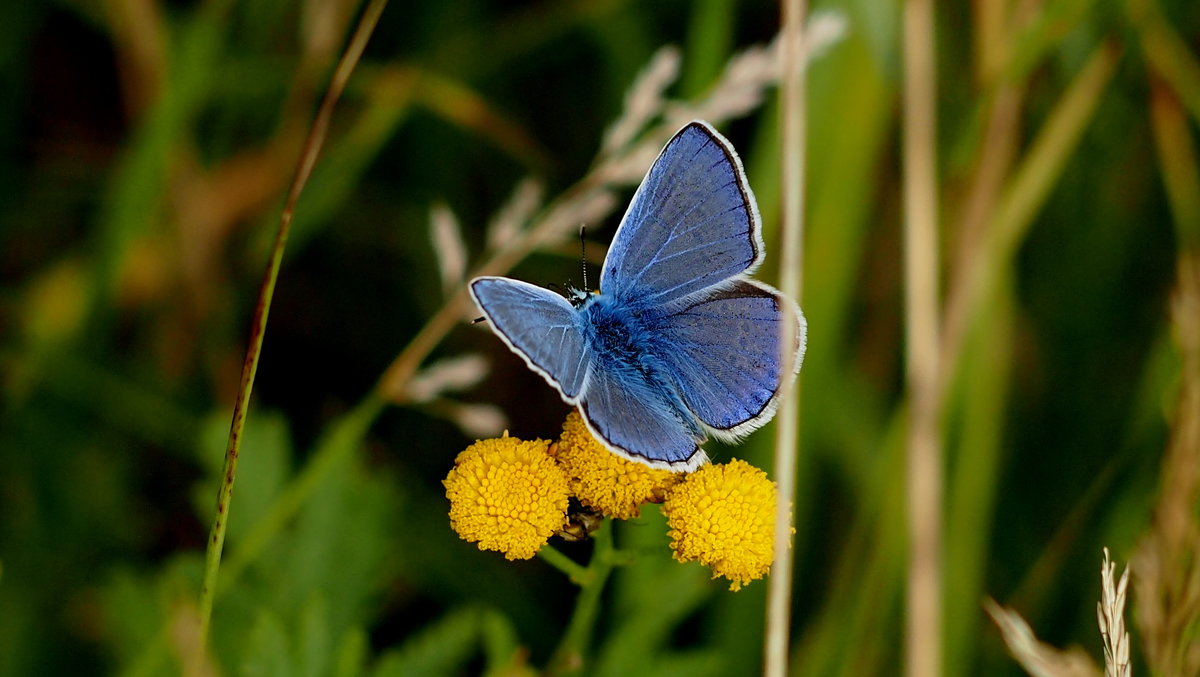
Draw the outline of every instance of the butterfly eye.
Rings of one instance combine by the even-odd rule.
[[[573,288],[568,288],[568,301],[577,309],[582,307],[588,300],[590,296],[589,292],[585,290]]]

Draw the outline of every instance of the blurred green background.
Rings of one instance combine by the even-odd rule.
[[[488,332],[457,322],[425,362],[482,353],[490,369],[482,381],[424,402],[377,408],[371,394],[386,367],[446,301],[443,258],[431,239],[430,211],[443,204],[460,222],[469,270],[488,257],[487,225],[527,176],[542,182],[546,204],[586,175],[636,76],[664,44],[681,48],[680,76],[666,94],[678,102],[704,97],[735,53],[775,37],[779,10],[773,2],[475,1],[391,4],[337,109],[320,161],[299,207],[272,309],[242,456],[213,623],[213,668],[223,675],[514,674],[546,662],[570,613],[577,589],[541,560],[511,563],[455,538],[440,484],[456,454],[499,414],[517,437],[554,437],[567,410],[556,395]],[[0,386],[0,675],[178,674],[194,642],[193,616],[249,320],[281,205],[312,115],[361,6],[352,0],[38,1],[0,3]],[[1101,546],[1124,563],[1149,525],[1179,379],[1167,305],[1177,258],[1200,242],[1200,207],[1193,137],[1200,112],[1200,5],[1183,1],[981,0],[938,4],[938,163],[945,299],[954,299],[961,270],[988,269],[994,281],[971,303],[958,368],[946,389],[945,665],[947,674],[1020,674],[979,606],[985,594],[1018,608],[1047,642],[1100,652],[1094,613]],[[847,0],[813,3],[846,28],[810,67],[805,307],[811,334],[802,376],[802,442],[796,520],[793,668],[802,675],[898,675],[902,643],[904,574],[903,371],[899,2]],[[615,533],[640,559],[618,572],[604,600],[587,675],[742,675],[760,670],[765,581],[733,594],[699,567],[671,563],[656,507]],[[761,106],[720,126],[743,156],[766,223],[769,253],[779,234],[779,112],[771,88]],[[568,235],[547,243],[509,272],[537,284],[578,282],[577,245]],[[714,449],[718,461],[735,454],[770,469],[771,426],[738,449]],[[600,257],[633,186],[621,185],[613,212],[588,229]],[[558,545],[585,561],[589,544]],[[772,254],[759,277],[775,278]]]

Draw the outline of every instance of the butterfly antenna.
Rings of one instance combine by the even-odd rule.
[[[586,243],[585,237],[586,233],[586,225],[581,224],[579,233],[581,246],[582,276],[583,276],[583,289],[586,293],[591,291],[588,285],[587,274]]]

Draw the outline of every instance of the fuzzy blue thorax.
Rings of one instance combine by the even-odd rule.
[[[662,344],[661,334],[653,328],[663,314],[661,308],[643,305],[596,292],[587,293],[577,310],[583,321],[583,330],[590,344],[596,348],[594,359],[615,372],[623,374],[623,379],[635,389],[659,395],[671,405],[672,412],[684,427],[698,435],[703,435],[703,431],[678,394],[678,387],[662,356],[669,347]]]

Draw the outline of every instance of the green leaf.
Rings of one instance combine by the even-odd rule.
[[[520,646],[520,641],[515,627],[510,619],[500,611],[493,609],[486,609],[482,612],[481,625],[481,636],[486,657],[487,671],[488,675],[496,675],[505,674],[513,665]]]
[[[413,636],[399,648],[384,653],[372,673],[373,677],[405,677],[416,675],[434,677],[453,674],[471,658],[476,649],[480,632],[481,612],[478,608],[468,607],[451,611]]]
[[[381,476],[369,477],[354,454],[328,469],[321,484],[297,517],[294,529],[258,570],[274,574],[272,580],[273,591],[281,608],[293,608],[319,590],[328,605],[328,628],[337,635],[352,626],[368,610],[370,599],[381,591],[386,582],[383,576],[401,514],[393,495]]]
[[[331,633],[328,624],[328,607],[323,596],[319,592],[315,591],[300,612],[297,648],[297,674],[301,677],[320,677],[329,674],[333,662]]]
[[[133,656],[147,643],[152,640],[165,620],[152,581],[144,576],[140,576],[125,567],[113,572],[111,579],[102,589],[101,598],[107,638],[111,649],[124,660]]]
[[[704,677],[711,676],[715,677],[731,674],[725,656],[722,652],[710,649],[699,650],[666,654],[653,661],[651,669],[639,671],[643,674],[652,674],[656,677]]]
[[[703,0],[694,4],[689,19],[684,67],[680,88],[684,96],[691,97],[701,95],[713,82],[723,69],[732,52],[733,36],[737,23],[736,3],[731,0]]]
[[[369,641],[367,634],[363,628],[356,626],[346,632],[338,649],[335,666],[332,674],[336,677],[357,677],[364,674]]]
[[[297,674],[292,660],[291,645],[286,629],[278,616],[271,612],[263,610],[258,617],[245,641],[242,651],[242,661],[235,667],[236,673],[244,677],[292,677]]]
[[[944,657],[947,674],[965,674],[970,672],[970,659],[982,630],[983,618],[978,612],[980,600],[986,595],[983,578],[988,565],[989,544],[1004,436],[1005,410],[1013,359],[1012,332],[1014,306],[1011,276],[1006,275],[987,303],[988,311],[968,340],[966,348],[970,356],[961,373],[960,394],[952,399],[959,411],[952,411],[961,421],[956,437],[946,449],[958,451],[950,463],[945,530],[946,571],[958,572],[946,580],[944,591],[945,619],[951,619],[944,625],[945,646]]]

